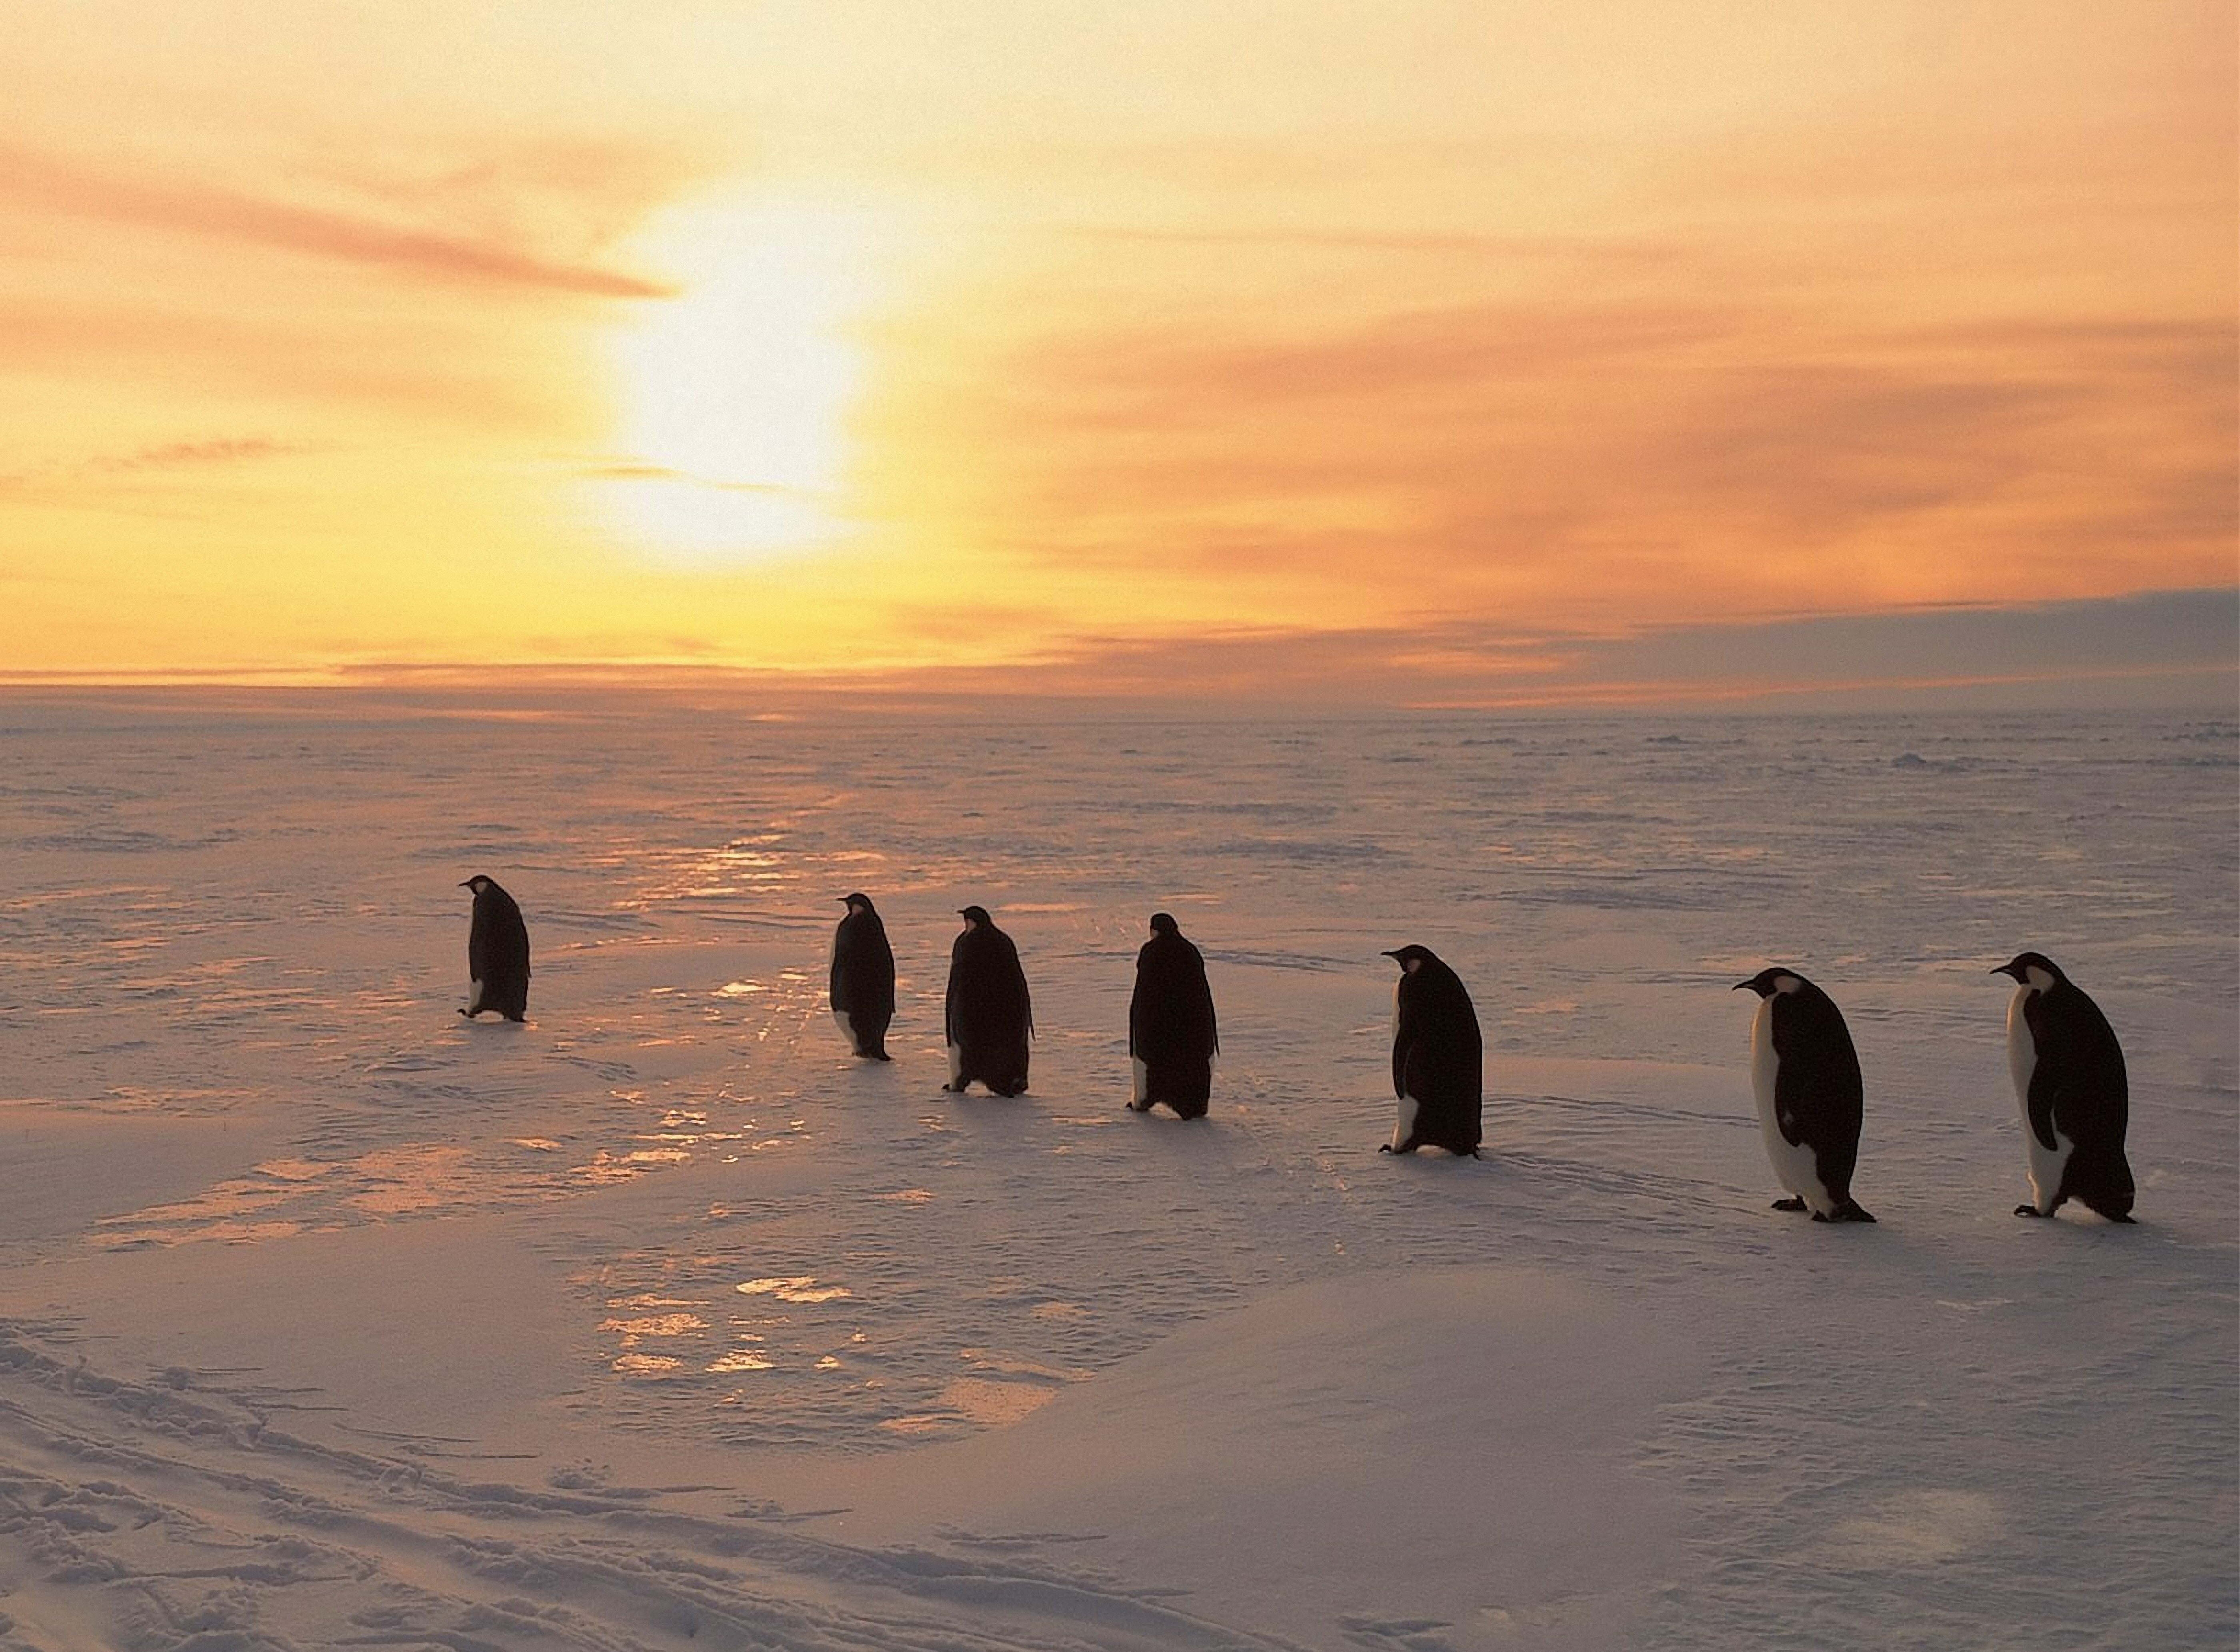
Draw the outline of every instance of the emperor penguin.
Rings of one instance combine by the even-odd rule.
[[[945,1090],[959,1094],[976,1078],[998,1096],[1013,1097],[1028,1089],[1029,1046],[1033,1032],[1030,992],[1015,943],[997,927],[984,908],[975,905],[959,910],[965,925],[954,943],[945,1002],[945,1030],[950,1073]]]
[[[1764,1146],[1777,1180],[1791,1196],[1774,1202],[1774,1209],[1811,1212],[1813,1221],[1873,1222],[1876,1219],[1850,1196],[1863,1118],[1863,1074],[1842,1012],[1824,991],[1793,970],[1773,966],[1733,988],[1755,991],[1761,1000],[1752,1029],[1752,1078]]]
[[[1150,917],[1150,938],[1139,950],[1129,1016],[1129,1048],[1135,1081],[1130,1108],[1142,1113],[1162,1102],[1183,1119],[1203,1118],[1209,1108],[1212,1062],[1218,1049],[1216,1014],[1202,953],[1181,932],[1173,916],[1159,911]]]
[[[1479,1026],[1470,996],[1456,972],[1427,948],[1411,944],[1383,954],[1396,960],[1402,972],[1396,987],[1391,1074],[1398,1108],[1392,1139],[1378,1150],[1403,1155],[1430,1145],[1458,1156],[1477,1156],[1482,1136],[1483,1045]]]
[[[468,949],[471,988],[469,1003],[459,1012],[471,1020],[485,1010],[495,1010],[511,1022],[522,1022],[525,1016],[530,967],[530,943],[521,910],[510,894],[487,876],[477,875],[458,885],[472,890],[473,903]]]
[[[837,926],[830,975],[830,1003],[834,1018],[854,1056],[884,1062],[891,1059],[884,1046],[884,1036],[894,1015],[896,970],[893,955],[881,918],[868,896],[854,891],[843,898],[847,911]]]
[[[2129,1089],[2124,1058],[2115,1034],[2100,1008],[2043,954],[2027,950],[1991,972],[2011,976],[2018,984],[2007,1012],[2008,1060],[2022,1117],[2032,1202],[2015,1207],[2017,1216],[2050,1216],[2071,1197],[2112,1222],[2131,1223],[2136,1187],[2124,1152]]]

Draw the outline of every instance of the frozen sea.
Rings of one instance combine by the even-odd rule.
[[[498,709],[437,692],[10,691],[0,715],[0,1647],[200,1652],[330,1646],[510,1648],[2181,1648],[2240,1645],[2240,723],[2201,713],[1165,720],[1038,706],[765,710],[672,692],[516,695]],[[2139,1226],[2012,1218],[2027,1189],[1993,965],[2043,949],[2106,1009],[2129,1055]],[[1772,962],[1805,972],[1843,1007],[1867,1075],[1858,1196],[1879,1224],[1832,1229],[1777,1212],[1749,1090],[1747,976]],[[1390,961],[1410,941],[1439,951],[1471,988],[1488,1044],[1484,1160],[1388,1158]],[[1206,1122],[1126,1113],[1125,1012],[1135,949],[1161,908],[1203,948],[1222,1018],[1223,1058]],[[957,907],[978,903],[1017,939],[1036,999],[1033,1089],[1017,1101],[943,1095],[941,995]],[[890,1066],[849,1060],[823,1000],[840,895],[878,900],[901,969]],[[528,1025],[463,1022],[466,877],[481,871],[518,897],[536,949]]]

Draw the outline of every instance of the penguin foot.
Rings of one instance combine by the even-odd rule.
[[[1152,1102],[1145,1102],[1140,1103],[1132,1100],[1124,1104],[1128,1111],[1139,1114],[1145,1114],[1151,1110]]]
[[[2034,1205],[2026,1203],[2017,1206],[2012,1213],[2017,1216],[2037,1218],[2042,1215]]]
[[[1854,1201],[1847,1200],[1837,1207],[1827,1219],[1831,1222],[1843,1222],[1875,1223],[1877,1219]]]
[[[966,1083],[959,1082],[957,1083],[945,1083],[940,1087],[942,1093],[960,1095],[965,1092]]]
[[[1772,1202],[1770,1208],[1776,1210],[1794,1212],[1805,1210],[1809,1207],[1802,1196],[1783,1198]]]
[[[1391,1154],[1394,1150],[1390,1143],[1383,1143],[1378,1147],[1377,1151],[1381,1154]]]

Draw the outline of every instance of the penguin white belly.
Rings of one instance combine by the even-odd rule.
[[[2073,1142],[2055,1129],[2055,1148],[2047,1149],[2033,1129],[2030,1116],[2029,1093],[2037,1062],[2035,1042],[2023,1009],[2032,989],[2027,984],[2018,989],[2010,1003],[2007,1022],[2009,1067],[2021,1117],[2028,1170],[2035,1207],[2043,1215],[2050,1215],[2060,1189]]]
[[[1777,1122],[1776,1100],[1778,1059],[1772,1042],[1773,998],[1762,1000],[1753,1023],[1751,1073],[1765,1152],[1778,1184],[1792,1196],[1803,1199],[1811,1209],[1823,1217],[1831,1214],[1836,1206],[1819,1181],[1816,1150],[1809,1142],[1792,1144],[1784,1138]]]
[[[1416,1122],[1420,1108],[1420,1102],[1412,1096],[1403,1094],[1398,1097],[1396,1126],[1390,1147],[1397,1153],[1414,1133]]]
[[[834,1009],[831,1014],[851,1053],[862,1053],[862,1046],[855,1030],[851,1015],[847,1011]]]
[[[963,1054],[961,1046],[953,1042],[946,1046],[949,1076],[949,1087],[953,1090],[957,1089],[963,1071]]]
[[[1398,1097],[1395,1130],[1390,1144],[1390,1150],[1397,1153],[1413,1132],[1420,1104],[1415,1098],[1403,1093]],[[1391,1028],[1393,1038],[1397,1043],[1400,1023],[1399,993],[1396,986]]]
[[[1137,1110],[1145,1110],[1145,1101],[1148,1087],[1148,1066],[1141,1057],[1131,1057],[1133,1081],[1131,1105]]]
[[[471,981],[468,1012],[470,1017],[480,1013],[485,1008],[484,996],[484,983],[478,979]]]

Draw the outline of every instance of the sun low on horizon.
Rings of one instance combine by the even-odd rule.
[[[1513,704],[1997,683],[2224,696],[2235,678],[2236,25],[2213,3],[1749,6],[1316,3],[1106,9],[1009,0],[957,14],[903,4],[545,8],[428,1],[383,12],[101,0],[30,7],[0,143],[0,675],[19,681],[327,677],[431,667],[710,668],[797,681],[1222,698]]]

